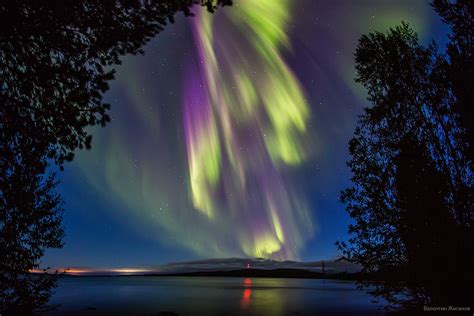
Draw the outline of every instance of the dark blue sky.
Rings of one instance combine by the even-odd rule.
[[[200,94],[188,93],[189,85],[199,85],[201,91],[208,91],[212,78],[208,76],[194,81],[193,73],[205,72],[211,63],[197,49],[204,36],[195,29],[202,26],[203,15],[188,19],[180,17],[145,48],[145,56],[126,56],[105,98],[112,106],[112,123],[104,129],[94,129],[93,150],[80,153],[61,175],[60,191],[65,201],[64,223],[66,234],[64,248],[47,252],[42,265],[53,267],[79,266],[108,268],[152,265],[173,261],[233,256],[240,257],[268,254],[277,259],[288,258],[307,261],[333,257],[338,254],[333,242],[347,238],[346,230],[350,221],[338,199],[339,192],[350,185],[350,175],[345,164],[348,159],[347,144],[355,127],[357,116],[367,104],[363,90],[353,82],[354,73],[353,54],[360,35],[376,30],[384,31],[403,20],[413,26],[425,44],[434,39],[444,43],[447,31],[426,1],[325,1],[299,0],[292,3],[284,28],[290,44],[279,52],[286,68],[293,74],[306,101],[309,112],[300,149],[305,155],[297,164],[267,163],[272,166],[264,175],[278,178],[278,185],[251,183],[262,177],[250,169],[244,192],[250,197],[231,198],[235,176],[231,167],[222,162],[220,166],[220,177],[214,190],[219,192],[213,211],[218,215],[205,217],[193,201],[191,174],[190,136],[183,119],[186,114],[186,106],[202,99]],[[255,39],[236,22],[245,7],[231,13],[235,8],[220,9],[214,16],[213,42],[217,56],[223,60],[216,86],[225,89],[229,76],[226,71],[257,69],[264,72],[263,62],[271,65],[272,59],[260,59],[253,51]],[[266,217],[269,213],[261,209],[268,194],[279,195],[281,203],[288,203],[286,209],[280,211],[278,225]],[[262,160],[262,147],[246,142],[247,146],[239,161]],[[220,124],[216,132],[222,149],[228,144],[228,136]],[[236,55],[230,58],[217,49],[223,45]],[[266,84],[253,81],[258,95]],[[218,108],[213,110],[213,117],[225,117]],[[277,241],[279,226],[286,236]],[[250,125],[251,130],[260,130],[261,126]]]

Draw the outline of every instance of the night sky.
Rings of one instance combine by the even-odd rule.
[[[339,192],[350,185],[350,175],[345,164],[349,157],[347,145],[363,107],[367,105],[364,90],[354,82],[353,55],[360,35],[376,30],[383,31],[406,20],[418,33],[425,44],[434,39],[442,44],[447,32],[427,1],[271,0],[236,0],[233,7],[221,8],[213,15],[196,8],[194,19],[181,16],[145,47],[145,56],[126,56],[105,98],[112,106],[112,122],[105,128],[94,128],[93,150],[80,152],[61,175],[60,192],[65,200],[64,224],[66,233],[65,248],[47,252],[41,266],[58,267],[77,266],[106,268],[140,266],[206,258],[255,257],[309,261],[338,256],[334,241],[347,238],[347,226],[350,220],[338,198]]]

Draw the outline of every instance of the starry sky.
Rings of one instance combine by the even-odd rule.
[[[349,159],[347,145],[363,107],[367,105],[364,90],[354,82],[353,53],[360,35],[376,30],[384,31],[404,20],[416,30],[425,44],[435,39],[443,46],[447,31],[427,1],[399,0],[278,0],[236,0],[233,7],[221,8],[212,15],[196,7],[194,18],[177,17],[175,24],[170,25],[146,46],[144,56],[126,56],[105,98],[112,106],[112,122],[105,128],[93,128],[93,150],[80,152],[61,174],[60,192],[65,200],[64,226],[66,233],[64,249],[48,251],[42,263],[43,267],[99,267],[103,268],[136,267],[180,261],[228,257],[312,261],[338,256],[334,241],[347,238],[349,219],[338,199],[339,192],[350,185],[350,175],[344,162]]]

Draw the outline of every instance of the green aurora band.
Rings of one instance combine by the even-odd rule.
[[[281,55],[281,51],[290,47],[286,31],[289,21],[289,1],[238,1],[232,9],[216,17],[199,10],[194,28],[202,68],[197,73],[190,71],[187,76],[185,104],[185,128],[190,180],[190,192],[194,207],[212,222],[218,224],[224,222],[237,222],[233,236],[246,256],[285,259],[295,259],[305,240],[312,234],[311,220],[304,202],[296,195],[279,174],[279,169],[300,164],[305,158],[302,139],[305,134],[309,115],[309,109],[299,83]],[[223,29],[234,31],[224,33],[217,31]]]
[[[174,69],[159,68],[167,82],[151,80],[147,77],[154,50],[147,50],[146,58],[127,57],[109,95],[124,99],[123,106],[113,100],[113,121],[107,128],[94,132],[93,152],[78,153],[77,165],[81,171],[75,175],[77,184],[92,188],[99,205],[103,203],[113,214],[136,230],[138,234],[171,248],[185,249],[200,257],[261,257],[277,259],[298,259],[316,230],[314,202],[309,209],[306,194],[293,175],[323,160],[334,144],[347,142],[339,135],[351,135],[344,130],[353,128],[347,108],[341,105],[343,99],[335,84],[345,84],[346,91],[365,99],[365,93],[353,83],[352,51],[359,35],[376,27],[382,29],[405,18],[421,32],[426,28],[423,19],[417,19],[425,9],[410,1],[400,4],[378,1],[379,9],[375,18],[369,2],[358,10],[344,13],[347,3],[340,0],[325,11],[335,23],[332,28],[317,23],[317,9],[325,3],[300,0],[236,0],[232,8],[220,8],[214,15],[196,8],[196,17],[182,21],[181,30],[186,30],[186,21],[191,22],[195,47],[194,56],[177,56],[175,49],[183,48],[171,37],[157,53],[168,58]],[[305,80],[306,92],[285,59],[298,43],[304,67],[294,71]],[[318,181],[332,187],[338,176],[330,169],[330,181],[318,172]],[[326,39],[338,39],[333,45],[347,54],[335,54]],[[168,90],[180,85],[184,89],[182,95]],[[309,79],[321,77],[316,87],[310,86]],[[326,89],[330,98],[324,103],[320,93]],[[167,37],[166,31],[157,38],[161,45]],[[184,62],[184,74],[175,68]],[[314,9],[304,15],[308,3]],[[321,60],[327,50],[330,57]],[[325,73],[323,66],[333,71]],[[306,98],[311,98],[311,109]]]

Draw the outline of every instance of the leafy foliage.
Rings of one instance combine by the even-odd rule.
[[[32,139],[39,139],[48,146],[47,155],[61,165],[65,161],[73,160],[73,152],[77,147],[90,149],[92,136],[84,129],[88,126],[99,125],[105,126],[110,120],[107,110],[111,107],[102,101],[102,95],[108,88],[108,81],[114,78],[114,70],[109,67],[120,63],[120,55],[143,53],[143,45],[161,31],[168,22],[172,22],[175,12],[182,11],[189,16],[191,4],[204,4],[212,11],[215,7],[212,3],[229,4],[229,0],[209,1],[198,0],[138,1],[101,1],[97,0],[79,1],[57,1],[46,2],[26,1],[5,2],[0,5],[0,55],[2,84],[0,98],[2,105],[1,117],[2,121],[2,131],[8,131],[6,137],[15,137],[11,134],[19,133]]]
[[[61,225],[62,201],[55,191],[56,182],[54,173],[49,173],[54,162],[62,170],[65,162],[73,160],[75,149],[91,149],[92,139],[86,128],[96,125],[104,126],[111,120],[108,112],[110,105],[102,101],[103,93],[109,89],[108,82],[114,78],[113,66],[120,64],[120,57],[126,54],[143,54],[143,46],[169,23],[174,21],[174,15],[180,11],[189,16],[193,5],[202,5],[212,12],[220,5],[230,5],[232,0],[165,0],[161,1],[123,0],[61,0],[46,1],[7,1],[0,3],[0,215],[0,307],[0,313],[22,313],[42,305],[48,300],[49,290],[55,283],[55,278],[46,276],[32,276],[27,273],[37,266],[46,248],[61,248],[63,232]]]
[[[46,248],[58,248],[62,246],[62,238],[64,234],[61,224],[63,207],[61,199],[55,191],[57,182],[52,173],[46,174],[47,165],[39,152],[29,141],[25,144],[22,144],[22,153],[16,155],[8,165],[2,165],[1,183],[0,218],[1,227],[0,234],[0,265],[1,269],[0,280],[1,287],[0,296],[0,313],[17,315],[24,314],[36,307],[41,306],[46,302],[49,296],[49,289],[55,285],[56,275],[43,275],[31,276],[27,273],[32,269],[38,267],[38,261],[43,255]]]
[[[393,304],[409,308],[423,304],[441,304],[467,303],[468,299],[459,286],[473,281],[474,204],[472,158],[465,149],[466,142],[472,148],[468,135],[469,131],[465,116],[472,108],[472,103],[465,103],[465,87],[456,86],[460,74],[452,69],[456,67],[438,53],[435,43],[426,48],[419,44],[417,35],[404,23],[385,34],[377,32],[362,36],[356,51],[357,81],[365,87],[372,106],[365,109],[349,145],[351,159],[348,163],[353,175],[353,186],[342,192],[341,199],[354,222],[349,228],[350,241],[336,243],[348,260],[362,264],[364,272],[376,274],[384,280],[372,293],[383,297]],[[452,35],[452,47],[472,30],[459,27]],[[435,1],[435,5],[447,5],[451,14],[456,14],[460,2],[453,4],[443,1]],[[459,58],[467,61],[472,52],[472,35],[470,41]],[[463,26],[472,25],[472,13],[467,19]],[[446,17],[448,23],[454,19]]]
[[[474,151],[473,147],[474,141],[474,48],[474,2],[469,0],[458,0],[454,2],[446,0],[433,0],[433,6],[445,23],[449,25],[451,30],[450,41],[447,48],[446,72],[449,79],[450,88],[456,97],[456,102],[453,109],[459,116],[459,122],[463,129],[463,144],[465,152],[471,162],[474,163]]]

